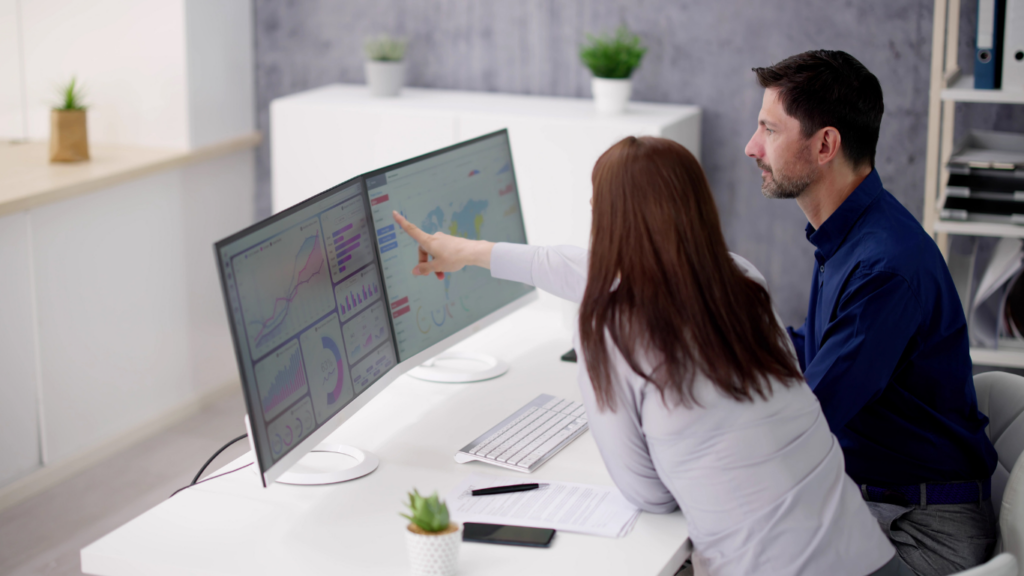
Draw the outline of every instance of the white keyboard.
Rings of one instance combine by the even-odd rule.
[[[583,404],[545,394],[541,394],[513,414],[461,449],[455,456],[456,463],[464,463],[475,460],[522,472],[530,473],[588,429],[588,425]]]

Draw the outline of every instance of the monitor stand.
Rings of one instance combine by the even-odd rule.
[[[323,442],[304,456],[286,472],[276,479],[275,482],[293,485],[319,485],[339,483],[362,477],[374,471],[380,462],[376,455],[347,445]]]
[[[410,376],[418,379],[435,382],[450,383],[463,383],[474,382],[492,379],[502,375],[510,369],[508,364],[490,355],[470,352],[449,351],[438,355],[408,372]]]
[[[363,451],[354,447],[325,441],[315,447],[275,481],[286,484],[297,485],[321,485],[339,483],[362,477],[374,471],[379,465],[379,458],[372,453]],[[255,461],[255,447],[252,441],[252,431],[248,414],[244,419],[250,442],[250,453]],[[260,472],[258,465],[252,469],[258,476]]]

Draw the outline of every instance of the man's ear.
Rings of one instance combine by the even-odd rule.
[[[822,165],[827,164],[840,155],[841,136],[838,130],[831,126],[820,129],[814,137],[817,145],[816,156],[817,164]]]

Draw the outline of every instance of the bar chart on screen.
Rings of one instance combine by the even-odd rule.
[[[376,265],[371,264],[353,274],[335,287],[335,297],[338,303],[339,314],[344,321],[355,316],[380,296],[380,287]]]
[[[337,283],[350,274],[373,260],[373,243],[368,231],[366,214],[362,197],[358,195],[330,209],[320,216],[327,242],[327,257],[329,262],[333,283]]]

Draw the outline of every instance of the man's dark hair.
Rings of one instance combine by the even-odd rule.
[[[841,147],[846,157],[855,168],[867,162],[873,167],[881,120],[884,110],[882,90],[876,77],[856,59],[845,52],[832,50],[814,50],[792,56],[772,66],[753,68],[762,87],[778,89],[781,102],[786,113],[800,122],[804,138],[809,137],[822,128],[829,126],[836,128],[841,135]]]

